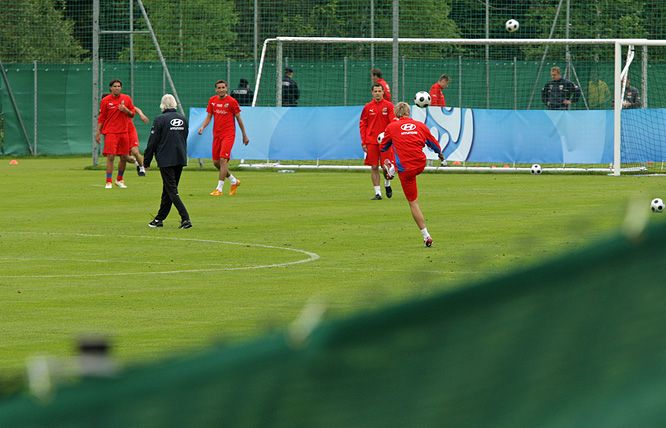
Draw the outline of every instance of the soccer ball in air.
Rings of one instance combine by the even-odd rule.
[[[414,103],[419,107],[424,108],[429,106],[431,102],[431,98],[429,93],[425,91],[420,91],[415,94],[414,101]]]
[[[656,213],[660,213],[664,211],[664,204],[663,200],[659,198],[656,198],[651,201],[651,210]]]
[[[535,175],[540,175],[542,172],[542,167],[538,164],[533,164],[530,169],[531,173]]]
[[[384,138],[384,132],[381,132],[377,137],[377,141],[380,145],[381,144]]]
[[[505,27],[508,32],[514,32],[518,30],[519,28],[519,23],[517,20],[513,19],[506,20]]]

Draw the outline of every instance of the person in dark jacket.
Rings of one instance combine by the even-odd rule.
[[[254,91],[249,88],[249,83],[247,79],[241,78],[239,84],[237,88],[231,91],[230,95],[237,100],[240,106],[251,106],[253,101]]]
[[[562,77],[560,68],[556,66],[551,68],[551,76],[553,80],[547,83],[542,90],[542,100],[548,110],[569,110],[571,105],[579,100],[581,93],[580,88],[572,82]]]
[[[157,161],[161,174],[163,185],[160,208],[156,216],[148,225],[153,228],[162,227],[171,209],[172,204],[176,207],[181,217],[180,229],[188,229],[192,227],[188,212],[178,193],[178,187],[183,167],[187,165],[187,146],[188,124],[184,116],[176,111],[177,103],[174,96],[169,93],[162,97],[160,108],[163,113],[155,118],[144,155],[144,167],[149,168],[154,155]]]
[[[624,96],[623,95],[622,107],[625,109],[632,109],[641,107],[641,100],[639,92],[637,88],[630,85],[630,80],[628,76],[626,78]]]
[[[293,107],[297,106],[300,95],[299,89],[297,84],[293,77],[294,72],[292,68],[287,67],[285,70],[285,74],[282,81],[282,106],[287,107]]]

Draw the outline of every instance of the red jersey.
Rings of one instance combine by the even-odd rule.
[[[134,114],[134,107],[131,98],[127,95],[121,93],[118,97],[111,94],[107,95],[101,100],[98,121],[101,125],[101,134],[121,134],[126,132]],[[122,102],[132,113],[132,117],[131,117],[117,109]]]
[[[387,126],[381,148],[382,151],[386,151],[392,146],[394,147],[396,166],[399,172],[413,170],[423,168],[426,161],[426,156],[422,149],[426,145],[437,153],[441,153],[441,148],[437,140],[431,133],[424,123],[412,119],[408,117],[403,117],[398,120],[393,121]]]
[[[241,110],[237,101],[229,95],[227,95],[223,98],[221,98],[216,94],[209,99],[207,107],[207,112],[213,115],[214,122],[213,133],[213,138],[229,133],[235,134],[235,115],[241,112]]]
[[[445,97],[443,93],[442,88],[436,81],[431,87],[429,93],[431,97],[431,106],[437,106],[446,107],[446,102]]]
[[[381,84],[384,90],[384,99],[390,102],[391,100],[391,95],[390,88],[387,82],[382,78],[377,78],[377,83]]]
[[[383,99],[378,102],[373,99],[365,105],[361,114],[359,125],[362,145],[378,144],[377,137],[395,117],[394,108],[393,104],[389,101]]]

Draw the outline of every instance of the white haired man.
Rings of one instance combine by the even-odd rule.
[[[426,145],[438,154],[440,160],[444,159],[438,140],[433,136],[425,124],[410,118],[410,106],[404,102],[398,102],[395,107],[396,121],[392,121],[386,128],[381,146],[381,151],[387,151],[393,146],[398,174],[405,196],[408,201],[413,218],[420,230],[426,247],[432,247],[433,240],[427,229],[424,217],[417,200],[418,192],[416,178],[425,168],[427,159],[422,149]]]
[[[153,156],[156,158],[162,179],[163,185],[160,208],[156,216],[148,225],[152,228],[163,227],[163,222],[167,217],[173,204],[181,215],[180,229],[188,229],[192,227],[189,214],[179,195],[178,187],[183,167],[187,165],[187,146],[188,124],[184,116],[176,111],[177,103],[173,95],[167,94],[162,97],[160,108],[163,113],[154,119],[147,147],[144,153],[144,164],[146,168],[150,167]]]

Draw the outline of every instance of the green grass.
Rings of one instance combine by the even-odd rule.
[[[177,230],[178,216],[175,209],[161,230],[146,227],[158,207],[162,183],[156,169],[141,179],[131,169],[126,178],[129,189],[104,190],[104,172],[88,169],[89,158],[20,159],[18,166],[0,158],[0,338],[0,361],[4,370],[17,373],[31,354],[69,356],[77,335],[94,332],[112,336],[115,356],[126,363],[159,359],[175,352],[188,352],[215,341],[240,341],[274,328],[285,328],[313,297],[327,302],[331,318],[410,298],[424,296],[497,275],[578,248],[621,227],[629,200],[637,200],[648,210],[652,197],[666,197],[664,177],[616,177],[581,175],[477,174],[425,174],[419,177],[420,202],[436,244],[426,250],[396,180],[394,199],[372,202],[369,173],[236,171],[242,183],[237,197],[208,197],[217,179],[213,171],[186,170],[179,189],[195,226],[189,230]],[[664,216],[650,215],[650,221],[662,221]]]

